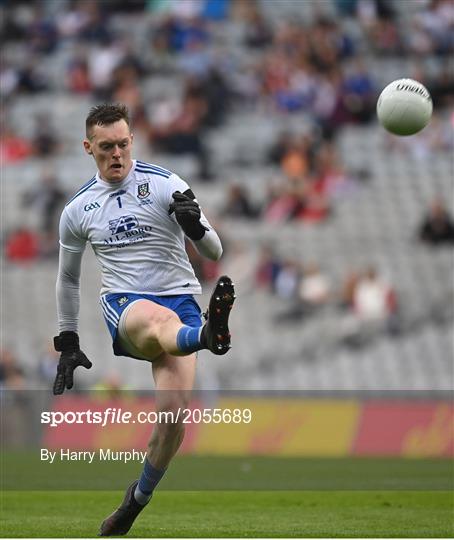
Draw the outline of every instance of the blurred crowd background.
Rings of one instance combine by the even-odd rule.
[[[67,199],[94,174],[95,164],[83,152],[84,121],[90,107],[104,101],[126,102],[132,115],[136,157],[174,171],[190,184],[223,241],[226,254],[218,264],[200,259],[189,243],[191,259],[205,291],[200,304],[205,308],[212,281],[221,273],[229,273],[237,284],[238,298],[232,322],[233,348],[227,356],[219,358],[204,352],[199,355],[198,387],[210,389],[317,390],[447,390],[453,385],[453,123],[454,4],[449,0],[36,0],[4,0],[0,2],[1,187],[2,329],[0,365],[0,385],[9,388],[50,388],[58,359],[50,340],[57,330],[55,308],[59,214]],[[95,366],[90,372],[77,372],[78,388],[151,388],[151,372],[146,363],[113,356],[101,310],[96,308],[101,276],[91,251],[87,250],[83,266],[80,332],[82,347]],[[426,85],[434,100],[434,116],[424,132],[405,139],[389,135],[376,123],[375,106],[378,94],[392,79],[411,76]]]

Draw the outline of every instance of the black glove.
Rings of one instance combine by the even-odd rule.
[[[175,201],[169,205],[169,215],[175,212],[176,219],[186,235],[191,239],[195,241],[200,240],[208,229],[200,223],[201,211],[198,203],[187,195],[178,191],[175,191],[172,196]]]
[[[76,367],[81,365],[89,370],[92,366],[92,363],[80,349],[79,344],[79,338],[77,333],[70,331],[64,331],[54,338],[54,346],[56,351],[61,353],[60,359],[58,364],[57,373],[53,387],[53,395],[59,395],[64,392],[65,386],[69,391],[73,386],[73,373]]]

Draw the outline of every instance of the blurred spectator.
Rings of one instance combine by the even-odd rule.
[[[288,288],[288,294],[284,297],[289,301],[285,311],[276,314],[274,319],[277,323],[284,324],[300,321],[302,318],[314,315],[324,306],[329,303],[331,296],[331,285],[326,275],[322,273],[318,263],[311,263],[304,268],[297,264],[294,265],[297,281],[295,289],[292,289],[293,284],[289,277],[285,275],[286,285]],[[281,278],[281,271],[277,279],[277,287]]]
[[[146,71],[140,60],[133,52],[131,44],[128,42],[125,50],[125,56],[120,63],[114,70],[112,74],[111,91],[111,101],[124,103],[128,108],[134,132],[143,131],[147,136],[149,128],[149,123],[141,89],[140,80]]]
[[[262,49],[271,44],[273,36],[272,28],[263,15],[263,14],[255,3],[251,2],[248,11],[245,15],[245,19],[246,23],[245,27],[244,42],[246,46],[255,49]]]
[[[431,0],[427,5],[426,9],[415,14],[412,31],[408,33],[410,51],[416,54],[425,55],[435,54],[438,55],[445,55],[452,54],[454,47],[453,25],[454,23],[454,6],[452,0]]]
[[[441,198],[436,198],[432,203],[429,210],[420,227],[419,232],[419,237],[421,241],[434,246],[447,245],[454,244],[454,222],[448,211]]]
[[[37,372],[39,379],[43,381],[48,388],[52,387],[57,371],[57,365],[61,354],[55,351],[53,342],[49,342],[45,350],[38,356]]]
[[[190,2],[174,3],[174,14],[164,18],[153,30],[153,43],[161,51],[167,51],[173,53],[180,53],[192,48],[199,48],[210,41],[211,37],[204,20],[199,17],[198,8],[194,3]]]
[[[66,85],[69,91],[76,94],[86,94],[92,91],[92,84],[90,78],[88,59],[86,55],[82,51],[78,51],[70,60],[67,66],[66,81]]]
[[[331,140],[341,126],[354,123],[367,124],[374,118],[376,98],[375,87],[371,73],[367,71],[364,63],[358,60],[351,63],[348,69],[341,70],[337,67],[333,67],[320,82],[321,86],[314,101],[314,115],[322,130],[323,137]]]
[[[19,72],[16,66],[12,65],[9,61],[3,60],[0,64],[0,98],[5,99],[13,96],[19,84]]]
[[[122,42],[123,54],[121,62],[116,69],[116,77],[124,79],[130,77],[136,81],[138,81],[146,75],[147,70],[141,57],[136,50],[131,39],[124,38]],[[120,77],[118,72],[122,72]]]
[[[353,307],[359,319],[365,321],[385,321],[389,315],[395,311],[396,307],[396,300],[395,293],[391,287],[382,279],[374,268],[370,267],[360,279],[354,291],[353,300]]]
[[[397,298],[394,290],[377,272],[374,267],[370,267],[359,279],[353,291],[353,302],[352,311],[342,320],[340,327],[343,343],[352,346],[363,346],[378,334],[385,332],[394,333],[398,332],[397,303]]]
[[[83,23],[77,28],[77,36],[81,42],[107,43],[111,40],[112,36],[109,23],[110,19],[105,8],[109,4],[106,2],[88,2],[84,0],[79,0],[76,4],[75,15],[79,17],[79,22]]]
[[[179,54],[178,63],[178,67],[181,72],[191,77],[203,78],[209,71],[212,68],[214,60],[212,51],[208,48],[203,40],[191,38],[185,47],[185,50]]]
[[[286,179],[278,185],[270,186],[264,216],[267,221],[278,222],[296,219],[313,222],[323,221],[330,215],[330,196],[339,192],[346,180],[344,173],[338,161],[338,157],[332,145],[324,143],[317,145],[310,135],[300,137],[283,134],[269,153],[269,159],[279,159],[281,167]]]
[[[335,145],[330,143],[322,143],[318,148],[314,159],[313,170],[313,180],[314,190],[320,195],[325,197],[326,211],[328,214],[330,203],[333,197],[339,196],[352,191],[352,179],[348,177],[342,165]]]
[[[429,90],[432,97],[435,110],[443,107],[445,108],[452,107],[454,103],[454,78],[452,75],[452,70],[447,62],[447,65],[443,66],[441,72],[432,78],[428,83]]]
[[[33,231],[24,227],[19,227],[6,235],[4,249],[4,253],[7,261],[20,264],[21,263],[29,263],[35,261],[39,257],[40,249],[40,237]]]
[[[204,119],[204,125],[211,128],[221,126],[225,121],[227,116],[230,111],[232,96],[232,90],[228,81],[219,68],[212,67],[198,84],[207,104],[207,113]]]
[[[51,120],[51,114],[42,113],[35,116],[35,126],[33,136],[33,146],[35,155],[40,158],[45,158],[53,155],[59,150],[59,137],[56,129]]]
[[[11,42],[19,42],[25,39],[26,31],[26,26],[27,22],[32,16],[31,12],[27,9],[24,17],[24,12],[20,13],[19,9],[6,9],[6,5],[2,10],[2,16],[0,19],[0,41],[3,45],[7,45]]]
[[[338,302],[339,307],[343,310],[353,310],[354,306],[354,298],[355,292],[360,278],[360,274],[357,271],[353,270],[348,272],[343,281],[339,293],[339,298]]]
[[[23,201],[26,206],[32,206],[36,208],[40,215],[40,232],[47,234],[52,234],[56,239],[58,232],[58,220],[66,199],[66,193],[60,188],[58,180],[53,171],[47,168],[43,170],[39,184],[35,187],[29,190],[24,194]]]
[[[328,303],[331,297],[331,285],[328,278],[321,270],[317,263],[310,263],[305,269],[301,280],[299,284],[299,297],[305,314],[313,313],[315,311]]]
[[[309,30],[310,58],[311,63],[319,72],[324,73],[332,69],[340,62],[350,57],[354,54],[354,42],[350,37],[337,22],[336,20],[321,16],[314,23]]]
[[[310,167],[309,155],[310,147],[310,139],[307,137],[299,137],[295,136],[292,140],[288,142],[281,155],[280,163],[282,170],[288,179],[291,180],[296,181],[304,179],[308,174]]]
[[[282,262],[281,267],[277,275],[275,282],[275,294],[282,299],[294,301],[297,294],[298,284],[300,280],[300,275],[301,271],[300,266],[295,260],[287,259]]]
[[[313,98],[311,110],[315,121],[320,128],[324,138],[331,139],[345,120],[345,116],[341,97],[342,81],[342,76],[338,68],[333,68],[327,72],[324,76],[319,76],[317,80],[317,91]]]
[[[357,16],[366,34],[375,53],[381,55],[396,55],[402,52],[402,45],[401,40],[396,22],[396,13],[392,3],[385,0],[358,0],[357,5]]]
[[[376,99],[376,92],[371,73],[367,69],[365,64],[361,59],[356,59],[345,71],[342,90],[343,96],[343,101],[345,108],[351,115],[351,121],[364,124],[370,122],[375,113]]]
[[[199,175],[201,180],[209,180],[213,178],[209,162],[209,155],[203,140],[203,126],[208,109],[208,103],[197,86],[192,86],[189,82],[183,100],[178,111],[166,123],[150,125],[150,143],[157,148],[158,151],[167,152],[175,154],[184,154],[188,153],[192,154],[197,158],[199,165]]]
[[[221,212],[222,215],[228,217],[233,217],[251,219],[258,217],[258,212],[254,205],[252,204],[245,188],[237,184],[230,184],[225,205]]]
[[[259,287],[263,287],[274,293],[276,280],[282,266],[281,262],[274,252],[271,246],[265,244],[260,247],[260,250],[255,275],[256,283]]]
[[[125,55],[125,48],[123,43],[105,36],[93,48],[88,58],[88,66],[90,81],[96,99],[101,100],[108,100],[111,90],[114,70],[119,66]]]
[[[343,177],[328,176],[323,168],[317,176],[303,176],[307,162],[296,153],[287,155],[288,161],[284,160],[285,172],[292,176],[279,184],[269,186],[263,216],[266,221],[273,223],[278,223],[296,220],[300,220],[315,223],[324,221],[330,214],[329,189],[334,189],[334,182],[341,182]]]
[[[63,39],[74,38],[82,34],[83,30],[90,24],[90,20],[93,15],[90,15],[90,12],[99,10],[99,6],[92,2],[87,2],[83,0],[79,0],[71,3],[67,8],[59,12],[56,17],[56,22],[59,34]]]
[[[5,389],[19,390],[24,388],[26,386],[26,382],[23,369],[22,369],[13,353],[7,349],[0,349],[0,388]]]
[[[24,137],[19,135],[15,130],[11,128],[6,121],[2,121],[0,129],[0,157],[2,165],[11,164],[25,159],[29,157],[33,154],[33,143]]]
[[[302,184],[302,187],[300,201],[301,206],[295,214],[295,218],[314,223],[321,222],[328,218],[331,211],[329,199],[327,191],[327,186],[325,178],[321,177],[322,178],[308,179]]]
[[[227,19],[229,14],[231,4],[231,0],[204,0],[203,5],[201,11],[201,15],[203,19],[208,20],[219,22]]]
[[[265,221],[272,223],[281,223],[291,221],[303,211],[305,203],[305,194],[296,187],[285,184],[280,186],[270,186],[268,190],[268,195],[263,215]]]
[[[31,51],[41,54],[49,55],[55,51],[58,43],[58,35],[56,26],[54,21],[45,15],[44,10],[44,4],[38,3],[33,3],[34,14],[33,19],[27,28],[26,39]]]
[[[18,78],[17,89],[19,91],[28,94],[33,94],[49,90],[49,82],[44,74],[39,69],[42,65],[35,59],[27,57],[27,59],[24,65],[19,65],[17,71]]]
[[[378,18],[375,23],[370,29],[369,36],[374,52],[380,55],[393,55],[397,56],[403,54],[403,46],[398,27],[395,21],[390,16],[386,15]]]

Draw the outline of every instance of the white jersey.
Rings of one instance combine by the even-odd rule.
[[[133,160],[133,165],[127,177],[121,182],[113,184],[102,180],[99,173],[83,186],[66,205],[60,221],[60,245],[67,251],[81,253],[89,241],[102,268],[102,285],[101,294],[125,292],[144,293],[157,295],[200,294],[202,290],[186,253],[184,234],[173,213],[169,216],[169,206],[173,201],[172,194],[176,191],[185,192],[190,186],[177,175],[155,165]],[[201,223],[215,234],[202,212]]]

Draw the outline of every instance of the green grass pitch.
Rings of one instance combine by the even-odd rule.
[[[140,515],[128,536],[135,537],[357,537],[452,537],[454,533],[453,518],[453,494],[448,492],[255,492],[167,492],[157,492],[150,506]],[[115,508],[123,496],[123,492],[7,492],[2,503],[4,515],[0,533],[4,537],[95,537],[103,518]]]
[[[245,537],[454,537],[454,522],[453,463],[449,460],[329,459],[203,458],[182,457],[176,460],[151,503],[138,518],[127,537]],[[92,538],[96,536],[101,522],[123,499],[123,490],[105,488],[105,470],[87,469],[102,474],[102,482],[89,484],[87,476],[84,480],[91,490],[55,490],[55,483],[46,490],[17,491],[9,480],[1,493],[1,513],[0,536],[8,538],[31,537],[69,537]],[[137,475],[137,463],[123,472],[128,479],[124,486]],[[199,477],[204,477],[197,491],[188,490],[186,486]],[[287,477],[286,482],[277,482],[279,477]],[[63,469],[56,476],[62,481]],[[120,470],[118,466],[111,468],[111,472]],[[229,476],[238,480],[228,483]],[[83,478],[82,469],[78,476]]]

